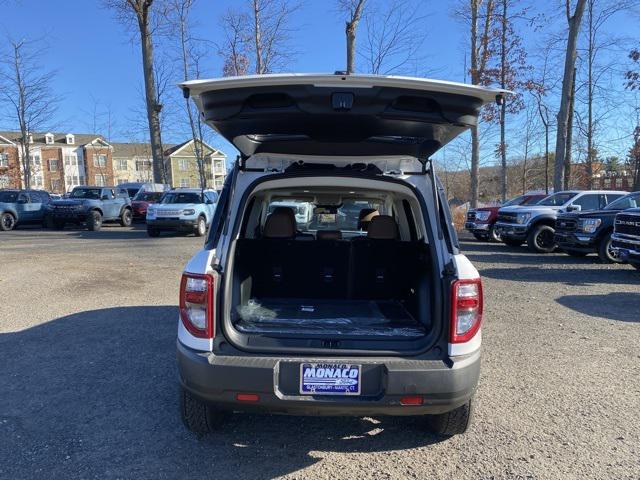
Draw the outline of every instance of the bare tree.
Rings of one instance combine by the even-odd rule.
[[[370,9],[364,15],[366,27],[366,41],[361,55],[366,62],[368,73],[381,74],[399,73],[411,66],[415,69],[420,61],[426,30],[421,26],[427,17],[421,13],[424,9],[422,2],[414,3],[408,0],[392,0],[384,10]]]
[[[179,61],[183,80],[196,79],[200,77],[200,60],[204,54],[200,52],[199,45],[200,41],[191,35],[190,14],[196,0],[170,0],[170,7],[169,16],[172,25],[176,25],[179,48]],[[195,156],[200,188],[204,190],[207,186],[206,155],[204,151],[203,132],[201,118],[190,97],[185,95],[184,105],[193,143],[193,151]]]
[[[494,20],[494,0],[469,0],[470,47],[471,53],[471,83],[475,85],[483,84],[488,62],[491,56],[490,48],[492,31],[492,24]],[[478,126],[471,127],[471,208],[477,208],[479,188],[479,178],[480,146]],[[479,22],[483,22],[479,33],[478,28]]]
[[[576,62],[577,50],[577,41],[582,19],[586,4],[586,0],[578,0],[572,16],[571,11],[570,0],[566,0],[565,9],[568,26],[567,48],[566,46],[563,80],[559,111],[557,115],[557,129],[555,155],[554,178],[554,187],[555,191],[561,190],[563,186],[564,166],[565,156],[567,152],[567,143],[569,115],[569,105],[571,98],[571,92],[573,81],[573,74]]]
[[[38,130],[42,130],[49,126],[56,112],[60,98],[55,95],[51,85],[55,73],[43,70],[42,57],[45,53],[45,49],[41,41],[35,41],[6,39],[6,50],[0,58],[0,105],[20,132],[20,153],[22,160],[22,175],[25,188],[30,188],[32,175],[30,134]]]
[[[164,7],[161,0],[102,0],[104,5],[115,12],[118,19],[126,26],[130,28],[137,26],[141,51],[148,125],[153,161],[154,181],[166,183],[167,181],[164,165],[164,155],[162,147],[160,115],[162,104],[158,102],[158,89],[156,83],[156,75],[154,71],[154,46],[153,37],[156,30],[159,26],[158,18],[162,17],[160,10]]]
[[[223,72],[223,76],[233,76],[246,75],[249,71],[249,57],[251,37],[250,31],[247,27],[250,22],[249,15],[244,12],[228,9],[222,17],[220,22],[224,31],[224,39],[221,45],[218,46],[218,54],[224,59]]]
[[[363,14],[367,0],[338,0],[338,7],[341,12],[347,15],[345,30],[346,38],[347,73],[351,74],[355,72],[356,40],[356,34],[358,26]]]

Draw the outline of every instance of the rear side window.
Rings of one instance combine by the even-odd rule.
[[[573,201],[573,205],[580,205],[582,210],[596,210],[600,208],[600,194],[587,194]]]
[[[607,194],[605,195],[604,196],[603,203],[602,207],[603,207],[614,201],[618,200],[618,199],[623,197],[626,195],[617,194],[619,195],[613,194]]]

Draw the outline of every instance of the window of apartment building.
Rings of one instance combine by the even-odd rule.
[[[45,143],[50,145],[54,143],[54,138],[53,134],[49,134],[49,133],[45,135]]]
[[[147,160],[136,160],[136,170],[139,171],[147,171],[151,170],[152,166],[152,164],[151,160],[145,159]]]
[[[180,179],[180,187],[190,187],[190,180],[187,178],[184,178]]]
[[[44,184],[43,183],[43,179],[41,175],[34,175],[33,178],[33,182],[32,187],[39,188],[43,188]]]
[[[77,166],[78,164],[78,160],[76,156],[74,155],[65,155],[64,158],[64,164],[67,166]]]
[[[61,189],[61,183],[60,179],[52,179],[51,182],[51,187],[52,191],[60,191]]]
[[[54,172],[54,171],[58,171],[58,160],[56,159],[53,159],[49,160],[49,171]]]
[[[98,186],[106,186],[107,184],[107,179],[106,175],[101,174],[97,174],[96,176],[95,174],[95,185]]]
[[[128,168],[128,161],[125,159],[119,159],[117,163],[117,169],[122,170],[127,170]]]
[[[221,161],[215,161],[214,164],[214,172],[220,174],[224,173],[224,169],[223,162]]]
[[[0,153],[0,167],[8,167],[9,165],[9,159],[8,154],[4,153]]]
[[[66,137],[66,143],[70,145],[71,145],[75,143],[75,140],[74,135],[71,134],[67,134]]]
[[[39,154],[35,154],[33,155],[29,155],[29,157],[31,161],[32,164],[36,166],[41,166],[41,158]]]
[[[622,188],[623,184],[623,179],[621,178],[616,178],[615,181],[615,187],[618,188]]]
[[[604,178],[603,184],[604,188],[610,188],[611,186],[611,178]]]
[[[10,180],[9,175],[0,175],[0,188],[6,188],[10,186]]]
[[[223,180],[221,179],[216,179],[215,182],[215,189],[220,190],[223,188]]]
[[[67,184],[70,185],[77,185],[85,183],[83,182],[79,182],[79,177],[75,175],[70,175],[72,176],[66,176],[65,179]],[[83,177],[80,177],[80,179],[83,179]]]
[[[93,163],[94,167],[103,168],[107,167],[107,156],[103,154],[99,154],[97,155],[93,155]]]
[[[180,171],[187,171],[188,169],[188,160],[186,159],[178,159],[178,167]]]

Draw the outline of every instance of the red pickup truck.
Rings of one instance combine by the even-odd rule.
[[[466,217],[465,229],[472,233],[477,240],[482,241],[499,241],[499,237],[494,229],[494,225],[497,219],[498,210],[504,206],[531,205],[536,203],[547,196],[545,193],[528,193],[514,198],[499,206],[483,207],[469,210]]]

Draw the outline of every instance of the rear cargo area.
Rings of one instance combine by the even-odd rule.
[[[232,313],[233,325],[239,333],[292,338],[340,338],[413,340],[425,336],[430,327],[430,261],[424,244],[394,240],[371,240],[363,237],[350,240],[318,240],[308,237],[304,239],[241,239],[237,241],[234,268],[234,306]]]

